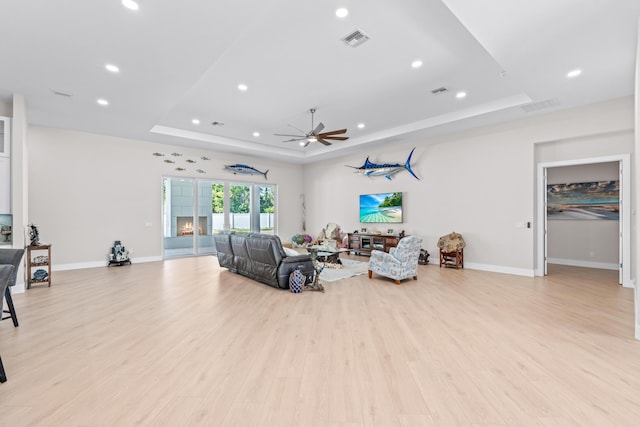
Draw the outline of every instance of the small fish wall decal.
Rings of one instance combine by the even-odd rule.
[[[166,156],[163,153],[155,152],[154,151],[153,156],[159,157],[164,156]]]
[[[206,161],[211,159],[205,156],[203,156],[202,155],[201,160]]]
[[[174,152],[172,153],[171,154],[171,155],[176,157],[180,157],[183,155],[180,153]]]
[[[192,163],[190,164],[196,163],[196,161],[189,159],[186,160],[187,163]]]
[[[166,163],[173,164],[176,162],[174,161],[169,159],[165,159],[164,162]]]
[[[206,171],[201,169],[196,169],[196,172],[203,174],[207,172]]]
[[[178,167],[174,169],[177,171],[186,171],[186,169],[181,167]]]

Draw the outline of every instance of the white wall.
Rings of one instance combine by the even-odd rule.
[[[548,252],[549,262],[570,265],[582,266],[594,268],[603,268],[617,270],[619,262],[619,221],[607,220],[562,220],[548,220]],[[619,180],[619,161],[603,163],[547,168],[547,184],[556,184]],[[630,136],[629,141],[633,140]]]
[[[77,268],[107,264],[107,256],[114,240],[121,240],[126,247],[134,251],[133,262],[160,259],[162,255],[162,176],[180,176],[246,182],[262,182],[263,177],[234,175],[224,170],[224,165],[237,162],[247,163],[260,170],[270,169],[268,183],[278,185],[280,210],[279,235],[290,236],[298,232],[300,220],[298,210],[286,208],[295,205],[302,190],[302,166],[265,162],[261,159],[233,156],[211,152],[92,134],[31,126],[29,133],[29,220],[40,227],[41,241],[52,243],[52,261],[54,269]],[[190,166],[183,161],[189,157],[199,162]],[[184,153],[182,159],[169,156],[171,152]],[[184,172],[174,171],[177,165],[189,169]],[[193,171],[198,167],[208,172],[202,175]],[[166,157],[154,157],[153,152],[164,152]],[[164,159],[175,159],[177,164],[165,164]],[[203,155],[212,159],[206,162],[199,159]]]
[[[6,102],[0,101],[0,116],[4,116],[11,117],[13,116],[12,105],[8,102]]]
[[[29,128],[29,220],[40,226],[42,239],[53,244],[53,268],[69,268],[104,262],[113,240],[120,239],[140,259],[159,259],[162,253],[161,196],[161,175],[196,175],[188,172],[176,172],[151,153],[178,151],[195,158],[206,155],[212,159],[203,178],[256,182],[260,177],[236,176],[222,170],[225,163],[245,162],[261,170],[269,169],[269,182],[278,184],[279,221],[278,233],[284,240],[303,230],[300,194],[305,193],[307,233],[316,236],[327,222],[337,222],[346,231],[359,230],[358,194],[398,191],[404,192],[405,222],[393,227],[425,238],[424,247],[435,255],[438,237],[452,231],[462,232],[468,244],[465,253],[465,267],[528,275],[534,272],[534,229],[520,228],[522,224],[535,221],[535,162],[572,158],[593,157],[632,151],[633,99],[625,98],[590,106],[533,117],[496,126],[425,140],[397,143],[387,148],[316,163],[304,167],[229,155],[84,133],[36,127]],[[403,162],[414,146],[413,168],[421,181],[402,171],[390,181],[382,177],[369,178],[356,174],[344,165],[360,166],[369,154],[372,162]],[[598,138],[604,134],[611,136],[604,142]],[[390,227],[381,224],[378,228],[383,231]]]
[[[633,236],[638,236],[638,220],[637,211],[640,206],[640,174],[639,170],[640,166],[640,70],[640,19],[639,17],[637,33],[636,47],[635,94],[635,113],[634,117],[635,123],[635,147],[633,159],[633,189],[632,204],[633,208],[632,229]],[[632,239],[632,253],[634,254],[633,261],[635,284],[635,337],[640,340],[640,282],[637,272],[640,272],[640,245],[637,239]]]
[[[398,144],[342,159],[319,162],[305,167],[307,208],[307,229],[317,234],[326,222],[336,222],[349,231],[361,228],[358,219],[358,194],[397,191],[404,192],[406,219],[402,227],[407,233],[420,235],[425,241],[423,246],[432,254],[436,254],[437,237],[453,231],[461,232],[467,242],[465,250],[465,267],[528,275],[534,273],[534,229],[520,228],[521,224],[535,221],[535,170],[538,157],[548,161],[565,156],[572,159],[596,156],[592,152],[602,152],[601,156],[633,151],[633,101],[631,97],[575,109],[562,111],[453,135]],[[368,154],[371,161],[379,163],[403,163],[414,145],[413,168],[422,181],[418,181],[405,172],[400,172],[391,182],[382,177],[370,178],[355,174],[343,165],[361,166]],[[590,140],[591,136],[612,133],[619,136],[606,144],[598,143],[596,149],[587,142],[584,152],[579,144],[570,147],[565,141],[577,138]],[[544,142],[545,152],[538,154],[535,146]],[[322,180],[313,180],[320,175]]]

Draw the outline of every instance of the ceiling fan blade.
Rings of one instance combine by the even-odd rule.
[[[311,142],[312,141],[307,140],[305,144],[304,143],[303,147],[307,147]]]
[[[316,127],[312,132],[312,134],[316,135],[323,130],[325,126],[324,125],[323,123],[319,123]]]
[[[283,141],[281,141],[285,143],[288,142],[293,142],[305,140],[307,138],[301,137],[303,138],[296,138]]]
[[[322,133],[321,135],[330,135],[343,134],[347,132],[347,129],[343,129],[339,130],[336,130]]]
[[[332,145],[332,143],[321,138],[318,138],[318,142],[319,142],[327,146]]]
[[[321,138],[327,140],[332,140],[343,141],[349,139],[349,137],[333,136],[318,135],[318,138]]]
[[[307,136],[305,135],[300,135],[282,134],[273,134],[276,136],[294,137],[299,138],[304,138]]]
[[[306,134],[306,132],[293,125],[289,124],[288,126],[289,126],[300,132],[302,134]]]

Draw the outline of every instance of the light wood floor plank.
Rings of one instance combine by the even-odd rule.
[[[442,269],[433,265],[419,267],[418,281],[406,280],[399,286],[380,276],[361,276],[324,284],[326,293],[280,291],[220,268],[215,257],[207,256],[127,266],[56,272],[52,288],[40,287],[13,296],[21,323],[17,329],[8,321],[0,323],[0,349],[9,381],[0,385],[0,426],[197,426],[230,425],[327,426],[431,426],[568,426],[637,425],[640,415],[640,342],[633,339],[633,291],[616,285],[617,272],[551,265],[547,278],[529,278],[469,270]]]

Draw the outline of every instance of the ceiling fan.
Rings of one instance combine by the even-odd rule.
[[[299,141],[300,146],[307,147],[312,142],[319,142],[327,146],[333,144],[328,140],[341,141],[347,140],[350,137],[344,136],[336,136],[338,135],[346,133],[348,129],[343,129],[320,133],[326,127],[320,122],[314,129],[314,114],[317,109],[313,108],[309,110],[311,114],[311,131],[305,134],[303,130],[297,129],[305,135],[275,134],[273,135],[280,136],[291,137],[293,138],[282,142],[290,142]]]

